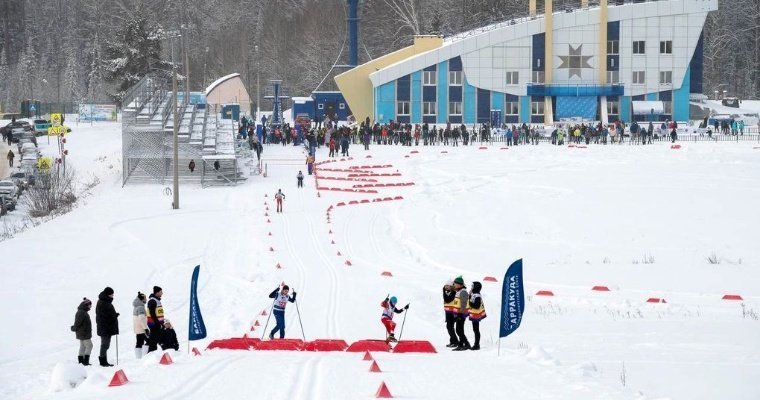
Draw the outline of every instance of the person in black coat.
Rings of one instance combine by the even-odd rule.
[[[174,349],[175,351],[179,351],[179,345],[176,333],[170,321],[165,319],[164,324],[164,328],[162,336],[160,345],[163,350]]]
[[[88,313],[91,308],[92,304],[90,300],[84,297],[82,301],[79,305],[75,317],[74,323],[71,327],[71,331],[75,332],[76,339],[78,339],[80,343],[78,358],[78,363],[86,366],[90,365],[89,360],[93,345],[91,340],[92,336],[92,326],[90,317]]]
[[[114,290],[107,286],[98,296],[98,301],[96,305],[96,316],[97,334],[101,339],[100,353],[99,356],[100,366],[109,367],[114,365],[108,363],[107,358],[107,352],[110,347],[111,337],[119,334],[118,321],[119,314],[115,310],[112,303],[113,302]]]

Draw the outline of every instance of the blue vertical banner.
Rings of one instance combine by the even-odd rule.
[[[188,341],[197,340],[205,338],[207,335],[206,328],[202,317],[197,294],[197,284],[200,268],[200,264],[194,268],[191,281],[191,287],[189,311],[189,318]]]
[[[504,278],[502,292],[502,303],[500,329],[499,337],[505,337],[517,330],[520,325],[524,310],[524,295],[522,258],[513,263],[508,269]]]

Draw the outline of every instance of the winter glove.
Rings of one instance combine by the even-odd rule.
[[[76,330],[75,326],[73,324],[70,328],[72,332],[75,332]]]
[[[404,308],[404,310],[408,310],[409,308],[409,304],[407,304]]]
[[[148,338],[150,337],[150,333],[149,329],[145,329],[144,332],[145,337]]]

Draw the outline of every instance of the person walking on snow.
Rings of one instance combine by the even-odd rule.
[[[457,298],[459,302],[456,318],[456,332],[459,340],[458,346],[452,350],[456,351],[468,350],[471,347],[465,334],[464,327],[468,314],[468,304],[469,296],[463,280],[462,276],[458,276],[454,281],[454,288],[457,293]]]
[[[15,155],[12,150],[9,150],[8,154],[7,155],[7,159],[9,163],[9,167],[12,168],[13,168]]]
[[[87,366],[91,365],[89,362],[91,351],[93,347],[92,339],[92,325],[90,317],[88,313],[92,305],[91,301],[85,297],[79,305],[76,313],[74,323],[71,327],[71,331],[75,332],[76,338],[80,344],[78,355],[78,363]]]
[[[158,346],[162,339],[162,331],[164,323],[164,311],[162,305],[162,289],[158,286],[153,286],[153,292],[149,297],[147,305],[147,323],[149,330],[148,345],[149,343],[148,353],[157,350]]]
[[[303,182],[304,176],[301,170],[297,175],[297,186],[298,188],[302,188],[303,186]]]
[[[145,295],[138,291],[137,297],[133,301],[133,329],[136,336],[136,340],[135,353],[136,359],[141,359],[143,354],[143,346],[148,342],[150,335],[149,327],[147,323],[146,306],[147,299]]]
[[[116,312],[113,305],[114,289],[107,287],[99,294],[96,306],[96,315],[97,335],[101,338],[101,343],[99,355],[100,366],[105,367],[112,367],[113,365],[108,363],[107,356],[107,352],[110,347],[111,337],[119,334],[118,321],[118,317],[120,314]]]
[[[443,287],[443,299],[445,315],[445,324],[450,340],[447,347],[452,348],[457,347],[459,343],[455,331],[456,316],[458,308],[456,293],[453,289],[453,281],[448,281]]]
[[[480,350],[480,346],[479,346],[481,335],[480,336],[479,324],[482,319],[486,318],[486,314],[484,304],[480,293],[483,285],[478,281],[473,282],[469,297],[468,308],[469,318],[472,324],[473,331],[475,338],[474,344],[471,348],[471,350]]]
[[[277,209],[275,210],[279,213],[282,213],[283,200],[285,197],[280,188],[278,191],[275,195]]]
[[[401,313],[408,309],[409,305],[408,304],[402,309],[398,309],[394,306],[397,304],[397,298],[394,296],[390,297],[386,297],[384,301],[380,304],[383,309],[381,320],[382,324],[385,326],[387,335],[386,342],[396,342],[397,340],[394,334],[396,323],[392,320],[395,313]]]
[[[296,299],[297,294],[294,289],[292,297],[288,295],[290,289],[288,285],[283,285],[282,288],[278,287],[274,291],[270,293],[269,298],[275,299],[273,305],[273,313],[276,321],[276,325],[270,333],[269,336],[269,340],[274,339],[274,335],[279,331],[279,335],[280,339],[283,339],[285,335],[285,309],[288,302],[294,303]]]

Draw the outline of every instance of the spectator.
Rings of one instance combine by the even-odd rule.
[[[101,343],[99,355],[100,366],[105,367],[112,367],[113,365],[107,362],[107,352],[110,347],[111,337],[119,334],[118,321],[118,317],[120,314],[116,312],[112,303],[114,296],[114,289],[107,287],[99,294],[96,306],[96,315],[97,335],[101,338]]]
[[[75,333],[76,339],[79,340],[80,344],[78,355],[78,363],[87,366],[91,365],[89,362],[91,351],[93,347],[92,339],[92,326],[90,317],[88,313],[92,305],[91,301],[85,297],[79,305],[76,311],[74,325],[71,326],[71,330]]]
[[[137,359],[142,358],[143,352],[143,346],[147,343],[150,336],[150,332],[147,323],[147,317],[145,308],[146,304],[146,295],[138,291],[137,297],[133,301],[133,326],[136,337],[135,355]]]
[[[164,320],[164,329],[162,335],[161,343],[160,343],[162,350],[174,349],[175,351],[179,351],[179,345],[176,333],[173,326],[169,320]]]
[[[191,159],[190,163],[189,163],[188,167],[191,173],[193,173],[196,166],[195,161]]]

